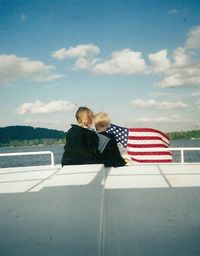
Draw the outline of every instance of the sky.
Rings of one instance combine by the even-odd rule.
[[[110,116],[113,124],[126,127],[148,127],[161,130],[165,132],[200,129],[200,1],[196,0],[105,0],[0,0],[0,126],[23,125],[68,131],[70,124],[76,123],[75,113],[79,106],[86,106],[92,109],[94,113],[107,112]]]

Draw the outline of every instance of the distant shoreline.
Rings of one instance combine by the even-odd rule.
[[[0,147],[11,147],[9,148],[16,147],[28,147],[33,146],[31,147],[54,146],[64,146],[65,144],[65,139],[61,140],[62,139],[56,140],[58,139],[44,139],[44,141],[27,140],[25,141],[18,140],[12,141],[6,143],[2,143],[1,142]],[[200,137],[195,138],[195,137],[188,138],[182,137],[170,138],[171,142],[173,140],[200,140]]]
[[[29,126],[11,126],[7,127],[0,127],[0,147],[6,147],[29,146],[40,146],[57,145],[61,145],[65,144],[65,132],[51,129],[43,128],[36,128]],[[170,140],[178,140],[182,139],[187,140],[200,140],[200,130],[191,130],[189,131],[182,131],[168,132],[166,133],[169,137]]]
[[[65,139],[42,139],[40,140],[19,140],[11,141],[4,143],[0,143],[0,147],[19,147],[36,146],[47,146],[60,145],[64,145],[65,143]]]

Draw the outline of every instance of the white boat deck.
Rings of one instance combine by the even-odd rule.
[[[108,256],[172,256],[200,256],[200,164],[159,164],[157,165],[139,165],[117,168],[105,168],[101,165],[66,166],[62,168],[58,166],[44,166],[17,168],[0,168],[0,256],[74,256],[78,255],[89,256],[103,255]]]

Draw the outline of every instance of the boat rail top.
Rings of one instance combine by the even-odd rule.
[[[181,153],[181,163],[185,163],[184,152],[187,151],[200,151],[200,147],[172,147],[174,148],[170,147],[168,148],[153,148],[154,153],[155,152],[164,151],[170,152],[171,151],[180,151]],[[146,150],[142,149],[141,150],[147,152],[151,152],[152,150],[152,148],[146,148],[144,149]],[[139,149],[138,149],[139,152],[140,149]]]
[[[17,156],[34,155],[46,155],[50,154],[51,158],[51,166],[55,166],[55,164],[54,153],[51,151],[38,151],[34,152],[23,152],[5,153],[0,153],[0,157],[7,156]],[[185,163],[184,152],[187,151],[200,151],[200,147],[177,147],[171,148],[172,147],[168,148],[161,148],[163,149],[158,148],[154,148],[153,150],[159,152],[160,150],[169,152],[170,151],[180,151],[181,153],[181,163]],[[145,148],[145,153],[146,152],[151,152],[152,150],[152,148]],[[144,152],[144,149],[142,149],[143,150]]]

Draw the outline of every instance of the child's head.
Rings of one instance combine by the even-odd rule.
[[[85,126],[89,128],[91,127],[93,120],[94,115],[92,111],[89,108],[85,107],[79,107],[79,109],[77,111],[75,117],[76,115],[77,122],[79,125],[84,127]]]
[[[96,131],[101,132],[106,131],[110,124],[110,120],[111,121],[107,113],[101,112],[95,115],[93,120],[96,130]]]

